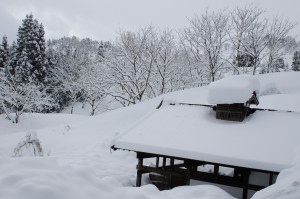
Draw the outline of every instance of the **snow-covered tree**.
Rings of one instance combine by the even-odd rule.
[[[287,52],[286,52],[285,48],[288,46],[290,41],[288,37],[288,33],[294,28],[295,24],[290,23],[288,20],[284,20],[278,17],[274,17],[272,22],[270,26],[266,36],[268,40],[268,42],[266,46],[266,63],[264,69],[265,72],[267,73],[275,71],[278,71],[278,67],[277,69],[278,64],[276,64],[278,60],[285,56]]]
[[[119,35],[115,44],[109,54],[109,57],[107,57],[107,65],[109,66],[110,72],[108,79],[110,80],[111,89],[108,93],[124,106],[137,103],[143,100],[147,95],[147,90],[149,89],[149,85],[150,79],[154,65],[154,57],[152,49],[150,54],[149,48],[153,48],[149,39],[152,35],[153,31],[153,27],[147,27],[149,28],[142,29],[137,32],[124,31],[120,31]]]
[[[223,54],[224,50],[224,46],[227,40],[228,24],[228,18],[227,14],[222,11],[209,13],[207,10],[206,13],[200,16],[196,16],[190,20],[190,27],[185,29],[184,32],[185,41],[188,42],[188,45],[197,59],[202,62],[203,71],[209,80],[210,81],[215,81],[218,75],[224,68]]]
[[[37,85],[33,83],[29,82],[20,84],[13,75],[6,76],[0,75],[0,102],[7,117],[7,118],[15,123],[18,123],[21,115],[25,112],[41,111],[44,110],[45,106],[50,106],[48,107],[54,106],[55,103],[51,97],[47,95],[47,93]]]
[[[180,34],[179,35],[179,40],[180,42],[177,62],[183,75],[176,76],[180,78],[181,85],[185,88],[192,86],[195,82],[203,82],[207,81],[207,79],[204,74],[203,58],[203,54],[193,46],[191,44],[186,38],[184,33]]]
[[[296,51],[293,56],[292,67],[291,69],[294,71],[300,71],[300,52],[298,51]]]
[[[247,42],[250,30],[257,21],[259,21],[264,11],[251,4],[244,7],[238,7],[233,10],[230,14],[230,18],[231,24],[228,34],[230,39],[229,40],[232,46],[232,54],[227,58],[229,63],[233,68],[235,73],[239,74],[240,72],[247,73],[250,67],[254,67],[254,59],[253,55],[248,53],[245,48],[245,42]]]
[[[26,16],[18,30],[17,46],[18,58],[17,56],[18,61],[16,69],[16,74],[18,74],[18,78],[23,82],[29,82],[29,77],[37,84],[45,84],[47,75],[46,63],[45,52],[45,43],[44,34],[45,34],[44,30],[43,25],[39,23],[36,19],[34,19],[32,14]]]
[[[106,73],[104,64],[99,63],[91,62],[88,66],[82,69],[80,73],[80,77],[78,80],[78,84],[81,89],[82,95],[84,102],[89,104],[91,108],[91,111],[90,116],[92,116],[100,110],[103,111],[105,110],[105,105],[107,105],[103,103],[106,98],[106,90],[105,92],[107,82],[104,74]]]
[[[5,72],[7,76],[12,75],[14,76],[15,74],[15,70],[17,66],[18,60],[17,45],[15,41],[14,41],[10,47],[9,52],[9,60],[5,69]]]
[[[176,82],[178,77],[180,74],[176,60],[178,56],[178,52],[175,37],[172,30],[165,30],[157,34],[156,38],[153,38],[153,42],[156,42],[155,46],[152,50],[152,55],[153,53],[155,66],[153,69],[153,74],[151,80],[151,85],[155,94],[155,96],[163,94],[178,89]]]
[[[107,47],[107,43],[105,42],[100,43],[87,38],[81,40],[75,37],[69,38],[70,37],[65,37],[60,39],[48,41],[47,55],[49,66],[49,81],[51,86],[52,94],[57,101],[60,105],[60,107],[67,106],[71,105],[72,107],[78,101],[83,102],[88,102],[86,98],[87,96],[85,91],[86,89],[82,87],[83,78],[89,78],[85,75],[89,73],[88,68],[95,67],[101,62],[103,62],[104,57],[99,55],[99,48],[102,48],[102,55],[105,55]],[[73,112],[73,108],[71,109],[71,113]]]
[[[2,39],[2,43],[0,45],[0,70],[5,71],[5,67],[6,68],[9,61],[9,46],[7,41],[7,37],[5,35]]]
[[[261,61],[265,56],[265,50],[268,44],[269,39],[267,36],[268,21],[265,19],[261,20],[256,20],[252,23],[250,25],[249,29],[247,29],[245,36],[244,43],[243,41],[242,46],[244,53],[252,57],[253,59],[253,75],[257,74],[256,73],[257,68],[261,66]]]

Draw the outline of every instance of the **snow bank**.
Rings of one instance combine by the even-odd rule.
[[[248,101],[251,97],[254,91],[256,92],[257,96],[259,95],[260,85],[259,81],[256,77],[248,75],[240,75],[238,76],[230,76],[215,82],[211,83],[209,86],[208,98],[208,102],[212,104],[225,104],[240,103],[244,103]]]
[[[256,193],[252,198],[253,199],[299,199],[300,197],[300,165],[298,165],[291,168],[285,170],[280,173],[277,179],[276,183]]]
[[[158,191],[157,188],[152,185],[145,185],[147,186],[143,186],[140,188],[128,188],[124,189],[124,192],[126,196],[127,194],[131,196],[130,198],[141,199],[180,199],[184,198],[191,199],[234,199],[234,197],[233,197],[221,189],[217,187],[211,185],[189,186],[185,186],[177,187],[171,190],[162,191]]]
[[[274,94],[279,94],[279,93],[283,94],[296,93],[300,93],[300,72],[279,72],[277,73],[271,73],[255,76],[259,79],[261,86],[261,94],[265,94],[263,93],[270,94],[267,90],[274,89]]]
[[[278,73],[274,73],[259,75],[257,77],[260,81],[261,86],[261,90],[258,108],[266,108],[280,110],[287,110],[296,111],[300,112],[300,72],[282,72]]]
[[[97,199],[101,198],[110,199],[178,199],[186,198],[193,199],[235,199],[224,191],[219,188],[212,186],[193,186],[179,187],[172,190],[164,191],[159,191],[154,185],[146,185],[138,188],[131,184],[135,181],[128,181],[128,178],[134,180],[134,175],[130,176],[126,175],[126,169],[117,164],[122,161],[116,162],[104,161],[88,159],[80,162],[78,157],[73,159],[74,163],[66,165],[61,163],[60,159],[47,157],[41,158],[27,158],[10,159],[8,158],[0,158],[0,198],[19,199],[81,199],[85,198],[90,199]],[[124,159],[128,153],[122,153],[119,158]],[[105,163],[112,167],[105,166]],[[121,170],[118,172],[118,165]],[[116,166],[111,166],[112,162]],[[132,170],[135,170],[133,165]],[[131,162],[135,160],[130,159]]]

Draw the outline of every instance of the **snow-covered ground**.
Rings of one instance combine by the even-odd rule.
[[[202,87],[172,93],[132,106],[118,109],[92,117],[78,114],[25,114],[18,125],[14,124],[0,116],[0,199],[79,199],[83,198],[92,199],[104,198],[125,199],[129,198],[178,199],[184,198],[217,199],[234,198],[219,188],[209,185],[187,186],[165,191],[159,191],[145,179],[143,187],[135,188],[136,164],[135,153],[126,151],[110,151],[111,142],[123,132],[154,111],[162,98],[175,100],[179,102],[194,103],[207,103],[207,87]],[[260,97],[261,107],[300,111],[300,73],[278,73],[258,76],[261,82],[261,93],[266,94]],[[257,193],[253,198],[300,198],[300,161],[295,161],[295,167],[283,171],[278,178],[277,183],[268,188]],[[12,158],[13,150],[30,130],[36,132],[44,151],[44,157],[30,157]],[[272,101],[272,105],[264,103],[264,98],[271,98],[265,101]]]

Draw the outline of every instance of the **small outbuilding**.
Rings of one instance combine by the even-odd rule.
[[[238,121],[242,122],[245,118],[254,112],[250,109],[250,105],[258,105],[259,103],[258,97],[259,91],[260,86],[259,81],[256,77],[247,75],[240,75],[236,76],[231,76],[210,84],[209,86],[208,101],[211,104],[217,104],[214,108],[216,112],[216,118],[218,119],[234,121]]]
[[[141,186],[142,176],[149,175],[151,181],[160,189],[169,189],[177,186],[193,184],[198,181],[218,184],[238,188],[240,192],[240,198],[247,199],[256,191],[260,190],[274,183],[279,172],[290,167],[293,163],[294,153],[299,145],[300,114],[288,112],[258,111],[244,120],[248,109],[251,110],[250,104],[258,104],[259,82],[249,76],[242,76],[238,85],[232,79],[226,84],[214,82],[207,90],[203,90],[207,95],[209,105],[176,103],[163,103],[149,115],[115,140],[112,146],[114,150],[122,149],[136,152],[138,160],[136,186]],[[236,116],[232,106],[236,107],[235,103],[247,108],[246,113],[238,109],[243,115]],[[282,147],[282,141],[290,143]],[[214,109],[217,113],[217,118],[224,120],[216,120]],[[242,95],[236,98],[236,92]],[[233,84],[234,89],[227,85]],[[224,111],[224,105],[229,106]],[[289,126],[293,127],[286,131]]]

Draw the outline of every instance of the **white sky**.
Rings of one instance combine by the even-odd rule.
[[[299,23],[294,30],[293,35],[300,35],[300,0],[225,0],[0,0],[0,36],[7,35],[10,42],[16,39],[17,30],[26,14],[31,13],[41,22],[44,24],[46,32],[46,39],[59,38],[65,36],[77,36],[81,38],[88,37],[98,40],[114,40],[119,29],[134,30],[147,25],[151,25],[162,28],[171,28],[180,29],[189,24],[187,18],[190,18],[196,14],[201,15],[207,8],[211,10],[230,9],[236,7],[253,3],[267,11],[267,16],[273,16],[278,15],[286,18],[293,22]]]

